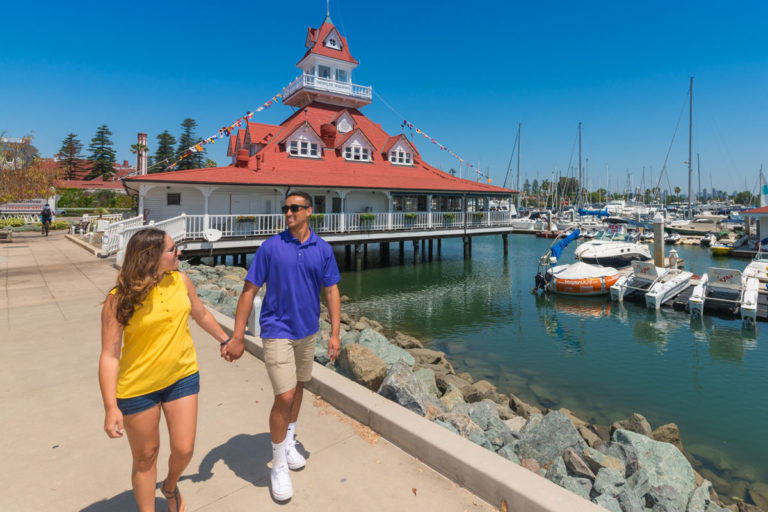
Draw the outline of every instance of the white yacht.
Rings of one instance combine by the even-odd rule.
[[[551,212],[547,211],[534,211],[529,214],[529,216],[515,219],[511,219],[512,228],[517,230],[536,231],[541,231],[548,230]],[[558,230],[557,225],[552,221],[552,230]]]
[[[626,276],[622,276],[611,288],[611,298],[620,302],[628,295],[636,293],[644,295],[647,308],[659,309],[662,303],[676,296],[689,286],[693,274],[683,270],[657,267],[651,262],[632,261],[633,274]]]
[[[604,231],[591,240],[580,245],[575,251],[575,258],[586,263],[618,268],[628,266],[635,260],[645,261],[651,259],[651,253],[646,245],[630,240],[626,232],[618,232]]]

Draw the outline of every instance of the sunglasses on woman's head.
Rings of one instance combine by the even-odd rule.
[[[304,205],[293,204],[291,205],[283,205],[281,208],[283,214],[287,213],[289,210],[293,213],[297,213],[301,209],[305,209],[310,208],[310,206]]]

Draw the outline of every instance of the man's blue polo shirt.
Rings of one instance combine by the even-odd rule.
[[[265,241],[257,251],[245,279],[259,287],[267,285],[265,298],[261,308],[260,322],[262,338],[276,338],[299,339],[317,333],[320,310],[319,296],[321,287],[331,287],[340,281],[340,275],[331,246],[310,230],[310,237],[303,244],[291,234],[288,229]]]

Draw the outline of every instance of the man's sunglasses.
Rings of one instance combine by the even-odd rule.
[[[310,206],[304,205],[293,204],[291,205],[283,205],[281,208],[283,214],[286,214],[289,210],[293,213],[297,213],[298,212],[302,209],[306,209],[311,207]]]

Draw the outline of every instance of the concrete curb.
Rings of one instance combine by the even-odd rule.
[[[100,254],[100,250],[91,245],[83,240],[82,240],[75,236],[70,234],[65,234],[65,238],[73,242],[77,245],[90,252],[95,256],[97,256]]]
[[[509,511],[542,512],[606,512],[603,508],[557,485],[534,473],[451,432],[315,362],[313,369],[313,377],[306,387],[349,416],[369,427],[394,444],[476,495],[497,506],[506,501]],[[246,335],[246,350],[263,361],[263,347],[259,338]],[[208,308],[225,331],[231,333],[234,326],[234,319]]]

